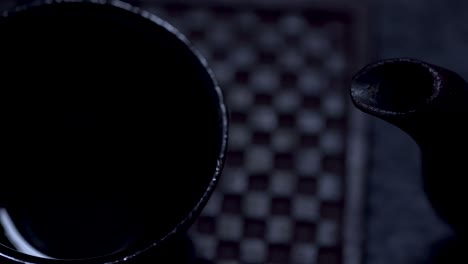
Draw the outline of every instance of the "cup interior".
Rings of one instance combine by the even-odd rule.
[[[136,251],[154,243],[164,237],[189,217],[199,202],[206,198],[207,190],[218,171],[226,131],[222,100],[213,79],[200,59],[186,43],[163,22],[153,21],[138,14],[114,5],[85,2],[64,2],[33,6],[10,13],[0,20],[0,50],[4,51],[0,64],[0,125],[2,132],[0,206],[0,244],[23,254],[40,258],[63,259],[85,259],[99,257],[124,251]]]

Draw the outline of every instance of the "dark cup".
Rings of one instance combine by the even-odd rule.
[[[3,54],[0,60],[0,126],[3,135],[0,186],[0,230],[0,263],[126,263],[142,255],[160,250],[160,245],[184,232],[199,214],[215,188],[224,160],[227,143],[227,115],[221,92],[205,62],[176,29],[158,17],[119,1],[43,1],[8,12],[0,21],[0,50]]]

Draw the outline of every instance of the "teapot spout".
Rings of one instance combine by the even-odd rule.
[[[441,67],[410,58],[399,58],[384,60],[368,65],[355,75],[351,84],[351,98],[355,106],[362,111],[391,123],[404,130],[420,144],[425,144],[428,139],[433,144],[433,138],[427,136],[431,134],[440,135],[433,126],[445,125],[444,131],[449,131],[460,123],[460,118],[467,117],[468,107],[468,89],[465,81],[457,74]]]
[[[352,101],[357,108],[366,113],[384,120],[400,128],[412,137],[419,145],[422,155],[422,170],[424,187],[428,198],[436,211],[461,234],[468,235],[468,215],[464,212],[468,198],[466,157],[463,153],[468,149],[468,129],[465,123],[468,118],[468,87],[464,79],[450,70],[414,59],[401,58],[380,61],[367,66],[357,73],[352,80],[350,91]]]
[[[360,110],[381,116],[396,116],[411,113],[423,107],[433,100],[439,93],[442,80],[438,69],[425,63],[409,59],[394,59],[392,60],[385,60],[369,65],[360,71],[353,79],[351,90],[351,94],[353,101]]]

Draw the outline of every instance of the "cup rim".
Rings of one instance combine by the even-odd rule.
[[[198,60],[200,67],[204,68],[213,85],[212,90],[216,101],[217,113],[220,122],[218,124],[220,140],[216,163],[212,177],[204,193],[190,212],[169,232],[164,236],[138,250],[132,248],[123,250],[105,255],[91,258],[79,259],[47,259],[25,254],[1,244],[0,245],[0,257],[16,263],[29,264],[55,264],[59,263],[82,264],[99,264],[103,263],[108,264],[114,264],[126,262],[148,251],[190,227],[194,221],[200,214],[217,186],[225,162],[228,144],[228,129],[229,123],[228,112],[223,93],[211,69],[208,65],[206,60],[184,35],[172,25],[158,16],[140,8],[119,0],[37,0],[28,4],[18,6],[12,10],[3,13],[4,18],[30,8],[55,4],[65,4],[69,3],[78,4],[92,4],[104,6],[105,5],[135,14],[154,23],[154,25],[163,29],[169,34],[173,35],[190,52],[194,55],[196,60]]]

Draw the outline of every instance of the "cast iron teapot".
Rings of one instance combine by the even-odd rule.
[[[380,61],[369,65],[364,68],[354,76],[350,90],[352,100],[357,108],[367,113],[380,118],[400,128],[411,136],[419,145],[422,156],[422,172],[425,192],[435,211],[452,226],[458,235],[465,238],[468,233],[468,215],[465,211],[467,199],[464,193],[467,181],[465,174],[466,168],[465,164],[466,158],[464,151],[468,149],[468,127],[465,123],[468,112],[468,87],[463,78],[450,70],[415,59],[405,58],[398,58]]]

